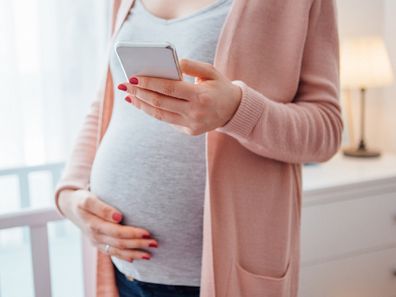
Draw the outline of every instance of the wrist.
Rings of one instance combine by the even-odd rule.
[[[233,80],[232,83],[240,87],[242,93],[240,103],[236,111],[227,124],[223,126],[216,129],[215,130],[219,132],[225,133],[236,138],[241,140],[246,138],[252,131],[257,122],[268,105],[275,104],[265,96],[259,93],[240,80]]]
[[[68,211],[70,207],[71,198],[70,196],[77,190],[73,189],[64,189],[60,191],[58,195],[58,207],[61,213],[67,216]]]
[[[242,90],[240,86],[232,83],[232,85],[234,89],[234,94],[233,98],[235,98],[234,111],[231,117],[232,118],[235,114],[239,107],[241,103],[242,97]]]
[[[229,123],[236,113],[241,103],[242,95],[242,91],[240,87],[238,85],[234,84],[231,83],[232,87],[233,87],[232,98],[232,110],[231,114],[228,118],[228,120],[220,127],[223,127]]]

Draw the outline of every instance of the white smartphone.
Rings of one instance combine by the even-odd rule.
[[[131,76],[138,75],[164,78],[176,80],[183,80],[183,76],[179,66],[176,50],[174,45],[169,42],[158,43],[148,42],[117,42],[114,47],[127,81],[128,81]]]

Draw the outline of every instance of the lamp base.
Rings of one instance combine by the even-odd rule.
[[[343,153],[345,156],[363,158],[375,158],[380,156],[381,154],[380,152],[376,150],[372,150],[357,148],[345,148],[344,150],[343,148]]]

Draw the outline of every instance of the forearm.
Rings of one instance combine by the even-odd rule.
[[[328,160],[336,153],[341,144],[343,125],[339,100],[339,47],[335,0],[313,0],[310,9],[308,19],[308,25],[299,73],[293,78],[289,77],[283,79],[296,79],[295,83],[299,86],[292,98],[273,99],[260,92],[241,80],[234,80],[233,83],[238,84],[242,90],[242,97],[240,105],[231,120],[225,125],[216,129],[235,138],[246,148],[262,156],[290,163],[319,162]],[[278,87],[288,85],[280,83]]]
[[[231,135],[237,139],[241,144],[250,150],[262,156],[290,163],[317,162],[328,160],[337,151],[340,145],[343,126],[340,109],[336,97],[324,93],[317,99],[309,102],[283,103],[273,101],[251,88],[242,81],[234,81],[233,83],[240,85],[242,90],[242,98],[240,106],[231,120],[224,126],[215,130]]]

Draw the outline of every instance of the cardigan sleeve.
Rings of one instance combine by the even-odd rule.
[[[229,135],[235,138],[245,147],[255,153],[268,158],[291,163],[320,162],[329,160],[338,150],[341,144],[343,127],[339,97],[339,45],[335,6],[334,0],[313,0],[310,12],[307,33],[303,55],[298,90],[293,101],[288,103],[283,103],[272,100],[252,88],[243,81],[235,79],[232,83],[239,86],[243,92],[240,104],[232,117],[224,126],[216,128],[215,130]]]
[[[92,164],[95,157],[97,146],[97,141],[99,120],[100,100],[98,99],[92,102],[83,124],[78,134],[70,156],[62,173],[62,175],[55,187],[55,206],[60,215],[64,217],[64,216],[59,207],[58,201],[60,192],[65,189],[88,189],[89,185],[89,180]]]

